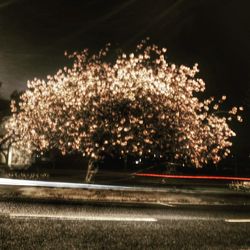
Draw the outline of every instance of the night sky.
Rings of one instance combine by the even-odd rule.
[[[91,0],[82,1],[68,0],[0,0],[0,80],[3,84],[1,92],[2,98],[8,98],[11,92],[16,89],[20,90],[25,89],[26,81],[35,77],[45,78],[47,74],[53,74],[68,63],[64,56],[64,50],[71,52],[89,47],[93,52],[103,47],[106,43],[111,42],[114,51],[121,47],[124,51],[129,51],[144,38],[150,36],[152,43],[168,47],[168,58],[170,62],[192,66],[195,62],[199,63],[200,72],[199,76],[205,80],[208,95],[219,96],[226,94],[229,100],[229,104],[248,106],[244,112],[243,117],[245,121],[243,125],[236,125],[235,129],[238,135],[236,146],[241,152],[250,153],[250,128],[249,124],[250,88],[250,0],[123,0],[119,1]]]

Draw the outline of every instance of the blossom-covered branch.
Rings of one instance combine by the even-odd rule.
[[[238,109],[235,107],[225,114],[219,114],[220,104],[226,99],[225,95],[216,103],[213,98],[201,101],[197,97],[197,93],[205,91],[205,84],[203,80],[195,77],[198,70],[197,64],[192,68],[183,65],[179,66],[168,63],[166,59],[166,49],[154,45],[150,46],[144,41],[137,46],[135,53],[127,54],[121,54],[114,63],[109,63],[104,60],[110,46],[108,46],[95,55],[89,56],[88,50],[68,56],[74,60],[73,66],[69,68],[65,67],[57,72],[54,76],[48,76],[47,80],[34,79],[28,83],[28,89],[21,97],[20,104],[12,103],[12,110],[13,114],[7,126],[10,133],[14,134],[19,139],[18,144],[30,150],[44,151],[52,148],[57,148],[64,154],[77,151],[88,157],[98,159],[103,153],[125,157],[129,155],[136,157],[146,156],[191,164],[200,167],[210,161],[216,163],[228,155],[232,144],[230,140],[235,134],[229,126],[228,122],[231,116],[237,116]],[[241,121],[241,116],[237,119]]]

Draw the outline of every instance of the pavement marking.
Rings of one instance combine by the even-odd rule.
[[[82,216],[62,215],[57,215],[37,214],[21,214],[11,213],[13,214],[9,214],[10,219],[11,218],[20,219],[49,219],[68,220],[73,220],[92,221],[118,221],[137,222],[157,222],[157,219],[149,217],[134,217],[136,218],[130,217],[120,217],[100,216]]]
[[[225,222],[234,223],[250,223],[250,219],[225,219]]]
[[[154,203],[157,204],[164,206],[171,207],[177,207],[175,205],[167,203],[157,202],[159,203]]]

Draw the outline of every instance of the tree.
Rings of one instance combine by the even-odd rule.
[[[9,151],[11,146],[11,145],[15,140],[17,138],[14,138],[12,133],[8,133],[8,132],[5,127],[9,122],[8,120],[10,115],[10,109],[9,100],[5,100],[0,98],[0,154],[4,157],[5,163],[6,165],[8,162]],[[19,102],[20,100],[20,96],[21,96],[23,92],[15,90],[11,95],[10,98],[16,102]],[[2,86],[2,82],[0,82],[0,89]]]
[[[235,106],[227,114],[219,112],[220,104],[226,99],[225,95],[216,103],[213,97],[202,101],[198,99],[198,93],[205,91],[205,84],[203,80],[195,77],[198,71],[197,64],[192,68],[183,65],[177,66],[166,61],[166,49],[155,45],[149,46],[144,40],[137,48],[135,54],[121,54],[114,63],[109,63],[104,60],[110,46],[103,48],[98,54],[90,56],[87,49],[80,53],[67,56],[74,59],[73,67],[60,69],[54,76],[48,76],[47,81],[36,79],[28,82],[28,90],[21,95],[19,104],[12,101],[12,110],[13,114],[8,126],[9,133],[14,135],[20,145],[25,146],[29,151],[36,150],[43,151],[56,148],[63,154],[78,152],[90,159],[89,172],[94,162],[99,161],[104,153],[124,158],[131,156],[135,158],[146,157],[190,164],[199,167],[210,162],[216,163],[228,155],[232,144],[230,140],[235,134],[229,126],[228,121],[232,115],[237,115],[238,110]]]
[[[5,124],[10,111],[9,108],[9,101],[4,99],[0,98],[0,154],[4,157],[5,161],[5,163],[7,163],[9,144],[9,140],[11,135],[7,133],[6,129],[5,128]],[[0,82],[0,89],[2,86],[2,82]]]

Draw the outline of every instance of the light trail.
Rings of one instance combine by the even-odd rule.
[[[140,187],[119,186],[111,185],[88,184],[80,183],[57,182],[44,181],[28,180],[16,179],[4,178],[0,178],[0,185],[9,186],[14,186],[35,187],[39,187],[60,188],[71,188],[80,189],[101,190],[105,190],[126,191],[158,191],[165,190],[160,188]]]
[[[134,175],[136,176],[151,177],[167,178],[176,179],[199,179],[216,180],[224,180],[241,181],[250,181],[250,178],[246,177],[238,177],[220,176],[199,176],[181,175],[176,175],[162,174],[158,174],[142,173],[138,173]]]
[[[65,220],[72,220],[91,221],[112,221],[131,222],[157,222],[157,219],[149,217],[124,217],[104,216],[85,216],[77,215],[79,216],[67,215],[58,215],[38,214],[31,214],[13,213],[8,215],[10,218],[19,219],[46,219]]]
[[[225,222],[234,223],[250,223],[250,219],[225,219]]]
[[[125,190],[134,189],[131,187],[118,186],[110,185],[106,185],[90,184],[78,183],[58,182],[43,181],[29,180],[16,179],[4,178],[0,178],[0,185],[4,185],[23,186],[44,187],[48,187],[67,188],[76,188],[95,189],[118,189]]]

